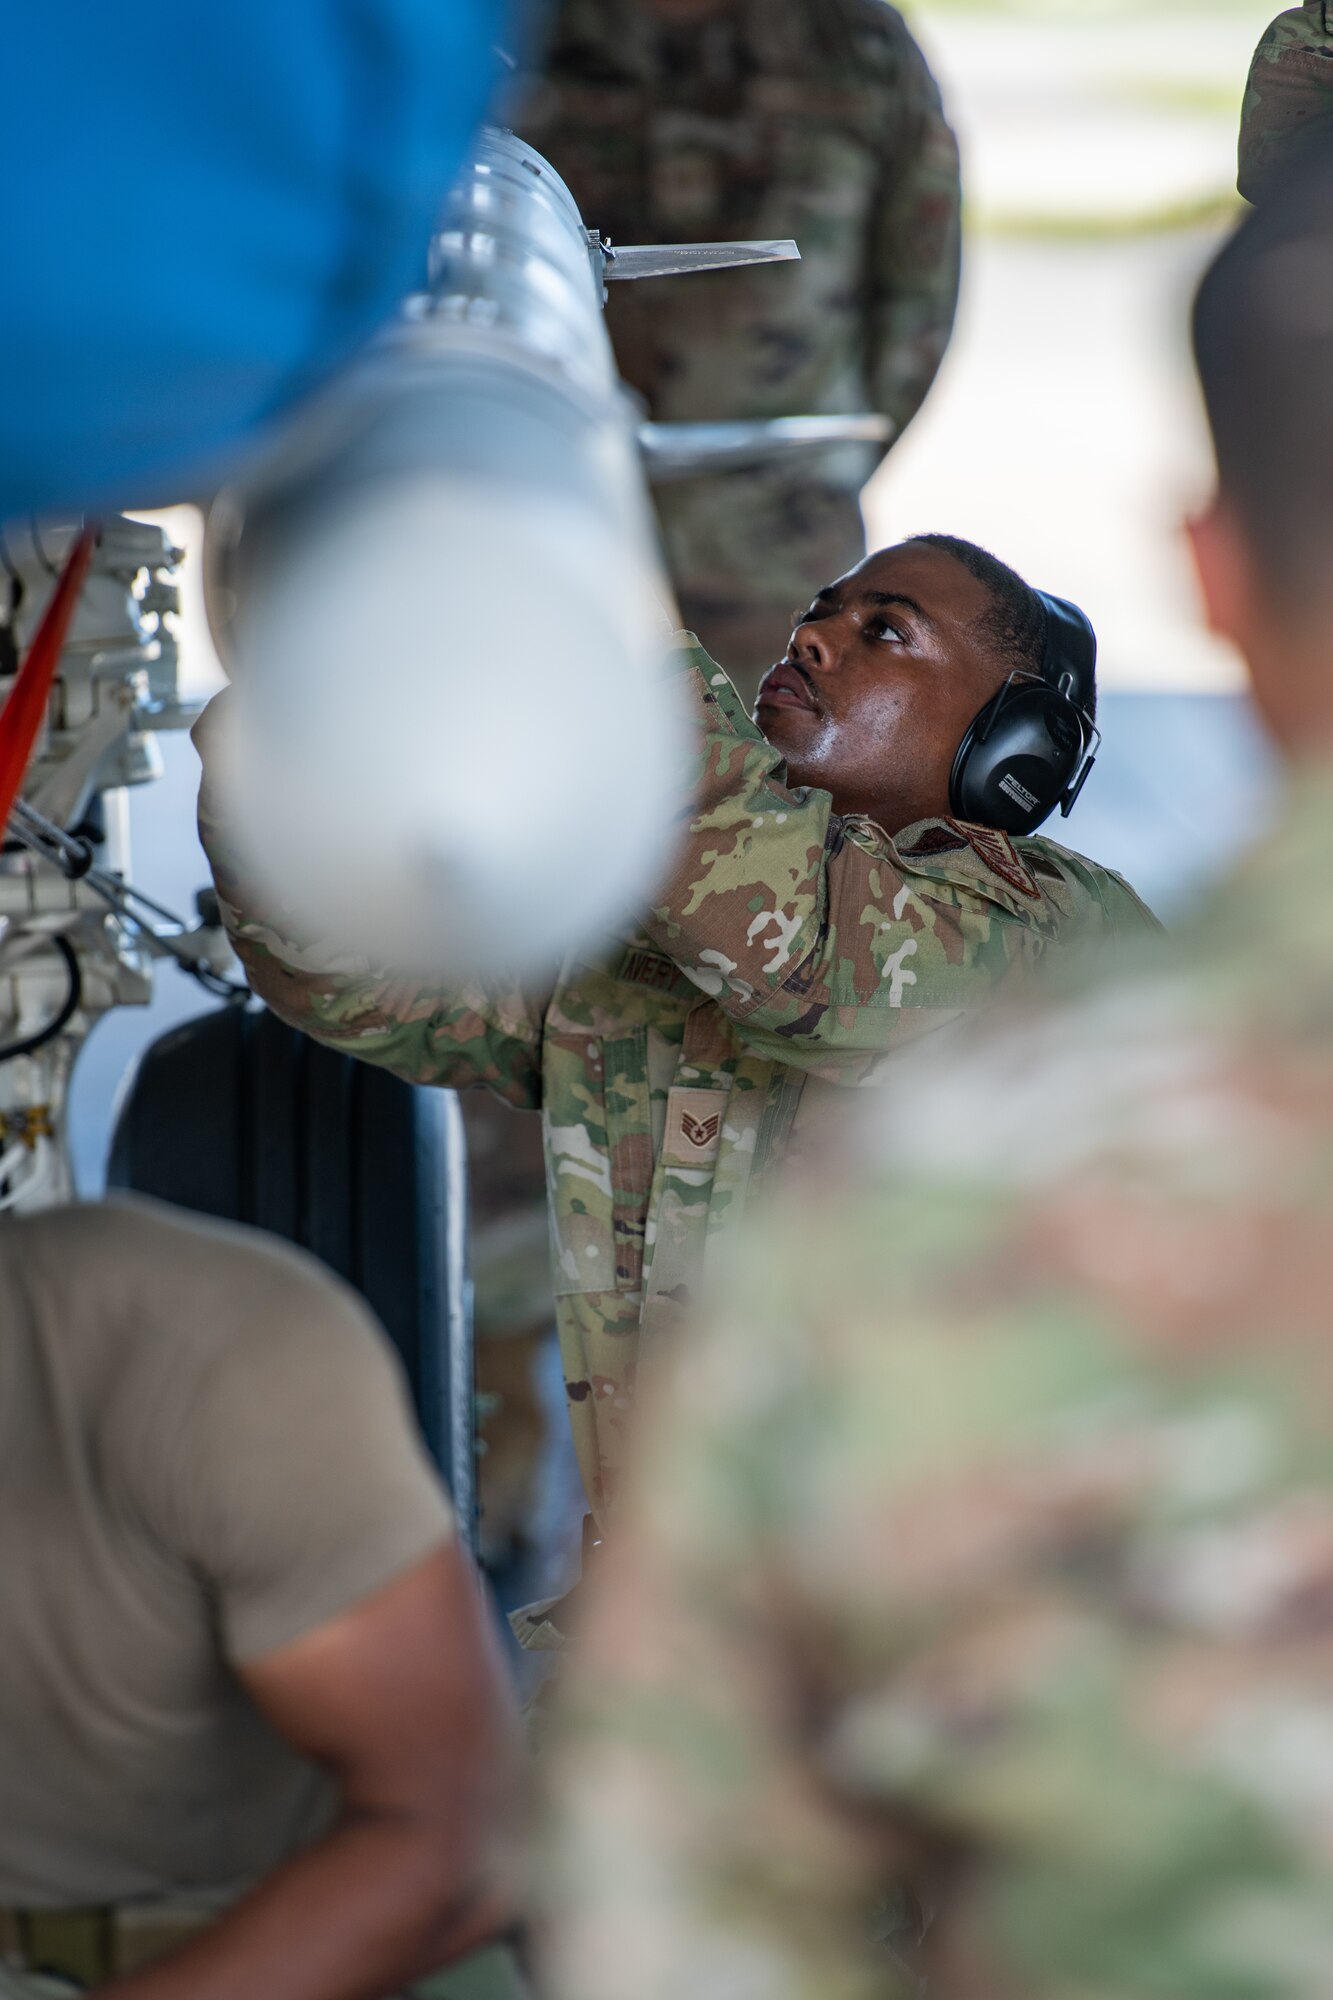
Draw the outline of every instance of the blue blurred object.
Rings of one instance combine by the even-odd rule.
[[[490,95],[512,9],[504,0],[237,0],[220,8],[141,0],[128,9],[76,0],[45,0],[6,11],[6,103],[0,133],[5,312],[0,317],[0,516],[113,504],[144,506],[200,496],[231,468],[241,440],[337,367],[421,278],[434,216]]]

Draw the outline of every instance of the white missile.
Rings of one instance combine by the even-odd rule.
[[[635,412],[619,385],[601,311],[607,252],[548,163],[510,133],[487,132],[449,198],[431,255],[430,284],[360,364],[284,435],[261,469],[213,506],[206,555],[211,616],[235,685],[223,781],[230,824],[255,882],[311,948],[429,975],[543,970],[575,943],[614,927],[650,896],[683,800],[682,729],[663,655],[671,605],[647,500]]]

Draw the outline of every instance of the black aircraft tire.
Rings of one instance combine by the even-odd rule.
[[[458,1107],[453,1092],[415,1088],[386,1072],[332,1052],[287,1026],[266,1009],[250,1005],[219,1008],[168,1031],[143,1052],[123,1092],[108,1161],[108,1186],[149,1195],[199,1213],[264,1229],[308,1250],[362,1293],[389,1333],[405,1364],[426,1444],[453,1488],[460,1518],[470,1526],[473,1512],[471,1337],[465,1278],[466,1162]]]

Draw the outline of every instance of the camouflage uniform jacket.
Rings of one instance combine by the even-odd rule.
[[[568,1683],[550,1880],[557,2000],[761,1993],[785,2000],[869,2000],[927,1992],[967,2000],[1314,2000],[1333,1991],[1333,767],[1291,799],[1283,824],[1176,945],[1085,1001],[900,1068],[873,1101],[854,1171],[801,1188],[729,1253],[705,1322],[655,1405]]]
[[[1055,947],[1138,930],[1153,920],[1121,879],[1041,838],[1020,841],[948,821],[921,822],[890,841],[873,823],[836,817],[827,793],[785,789],[780,760],[745,713],[729,681],[686,634],[676,651],[699,731],[691,784],[694,813],[658,900],[636,931],[571,952],[552,985],[538,992],[517,983],[449,988],[402,981],[303,949],[245,899],[204,796],[200,819],[230,929],[257,993],[306,1033],[422,1084],[487,1085],[514,1105],[543,1111],[557,1315],[575,1440],[590,1501],[599,1516],[612,1492],[641,1343],[678,1315],[702,1267],[706,1241],[741,1213],[750,1190],[832,1098],[875,1077],[884,1059],[1043,962]]]

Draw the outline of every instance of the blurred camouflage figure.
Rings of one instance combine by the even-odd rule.
[[[614,1497],[640,1350],[674,1326],[696,1286],[710,1241],[741,1214],[753,1190],[891,1057],[992,993],[1028,979],[1058,951],[1141,930],[1153,921],[1121,879],[1042,837],[1019,839],[948,817],[949,771],[967,724],[1014,670],[1041,661],[1045,615],[1029,586],[985,552],[947,538],[924,538],[878,554],[819,596],[766,680],[752,721],[727,678],[687,633],[676,638],[673,664],[694,723],[695,747],[681,793],[694,803],[655,902],[640,924],[572,951],[550,983],[441,986],[403,979],[292,937],[281,913],[257,909],[204,789],[200,819],[228,926],[256,991],[284,1018],[323,1041],[424,1084],[485,1085],[512,1106],[543,1112],[558,1324],[571,1421],[589,1504],[600,1523]],[[197,734],[207,770],[213,735],[206,718]]]
[[[1238,187],[1241,194],[1252,202],[1260,201],[1291,150],[1333,116],[1333,9],[1328,0],[1306,0],[1306,4],[1283,12],[1268,26],[1257,48],[1247,84],[1241,122]]]
[[[469,1251],[477,1342],[479,1556],[492,1571],[526,1551],[536,1532],[542,1457],[548,1441],[548,1424],[538,1375],[542,1350],[553,1334],[556,1310],[551,1278],[541,1122],[534,1112],[516,1110],[488,1091],[471,1091],[461,1097],[468,1159]]]
[[[896,10],[875,0],[560,0],[543,76],[519,94],[513,122],[568,181],[588,222],[619,243],[794,236],[802,264],[611,286],[607,321],[623,375],[661,421],[877,411],[904,430],[929,390],[950,337],[959,283],[960,197],[957,149],[928,66]],[[683,616],[749,700],[761,670],[780,655],[792,617],[816,579],[841,574],[866,552],[858,496],[882,449],[855,445],[766,468],[696,477],[658,489],[658,510]]]
[[[1333,1990],[1333,601],[1333,145],[1251,215],[1203,281],[1194,342],[1217,448],[1220,496],[1191,532],[1210,619],[1249,659],[1258,704],[1294,771],[1276,826],[1203,915],[1127,980],[896,1075],[867,1120],[862,1157],[822,1173],[749,1235],[640,1452],[566,1698],[550,1895],[552,1990],[559,2000],[767,1994],[793,2000],[868,2000],[927,1991],[954,2000],[1312,2000]]]

